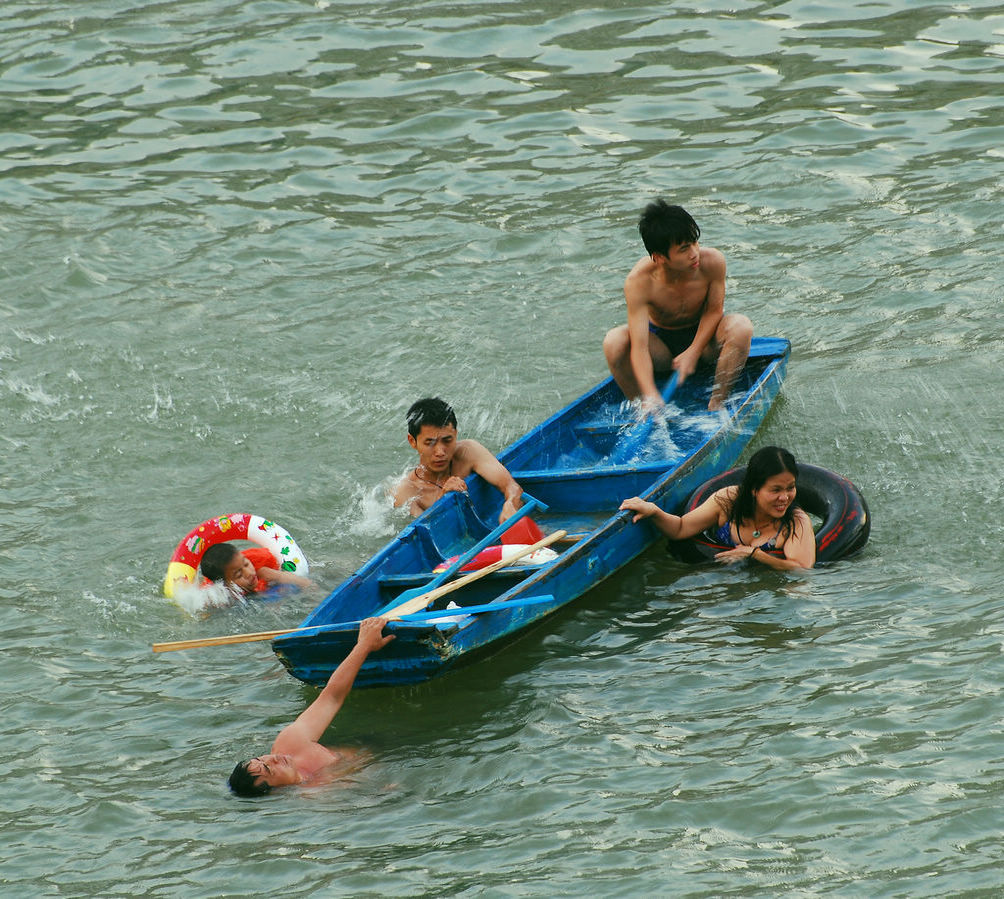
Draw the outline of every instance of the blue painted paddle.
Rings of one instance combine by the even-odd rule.
[[[547,506],[536,499],[530,498],[519,510],[495,528],[471,548],[459,557],[446,569],[423,586],[414,588],[404,591],[396,597],[390,607],[397,607],[412,599],[425,594],[442,584],[449,579],[480,552],[495,542],[512,525],[535,509],[546,510]]]
[[[549,602],[554,602],[554,596],[550,594],[527,597],[528,598],[434,611],[419,612],[401,616],[398,620],[403,623],[429,621],[457,616],[503,611]]]
[[[633,458],[648,440],[655,425],[655,414],[650,414],[641,422],[628,428],[608,457],[607,464],[612,466],[623,465]],[[663,402],[668,403],[677,389],[679,377],[678,372],[674,372],[662,394]]]

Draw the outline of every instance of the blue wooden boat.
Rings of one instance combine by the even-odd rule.
[[[622,498],[638,494],[667,508],[679,507],[705,480],[733,466],[773,404],[783,381],[790,350],[788,340],[755,337],[750,355],[723,412],[707,412],[712,373],[699,370],[674,394],[665,426],[638,426],[613,379],[606,379],[498,454],[527,493],[548,507],[531,515],[545,533],[563,529],[569,536],[551,547],[560,553],[553,560],[533,566],[511,566],[493,572],[437,601],[429,611],[387,625],[397,638],[365,662],[355,683],[359,687],[416,683],[435,677],[510,639],[604,580],[660,538],[655,527],[631,524],[630,513],[617,511]],[[341,584],[294,631],[274,639],[273,650],[291,674],[304,682],[321,686],[355,643],[359,620],[394,608],[405,591],[417,592],[431,581],[434,566],[470,549],[496,529],[502,496],[476,476],[470,477],[468,493],[448,493]],[[442,612],[448,600],[462,608]]]

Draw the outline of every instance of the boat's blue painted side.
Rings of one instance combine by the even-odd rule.
[[[632,525],[629,514],[616,512],[622,498],[640,494],[666,508],[677,508],[702,482],[734,465],[771,407],[783,382],[789,353],[787,340],[755,337],[750,359],[730,398],[727,414],[705,412],[711,373],[693,375],[674,395],[674,409],[680,410],[666,429],[653,435],[634,461],[617,467],[604,464],[626,424],[618,387],[608,378],[498,454],[526,491],[549,506],[547,513],[533,516],[546,531],[564,528],[580,536],[553,561],[537,568],[508,569],[488,576],[442,599],[439,608],[452,599],[464,607],[496,601],[501,609],[472,616],[445,611],[443,621],[392,622],[396,640],[366,661],[357,679],[357,687],[420,682],[444,672],[477,651],[496,646],[603,581],[658,539],[658,531],[649,524]],[[276,638],[273,649],[294,677],[322,685],[355,642],[358,620],[390,607],[403,590],[426,583],[438,561],[466,550],[494,527],[502,504],[499,493],[476,477],[469,480],[469,494],[449,494],[431,507],[328,596],[301,625],[311,630]],[[552,599],[506,609],[508,600],[548,596]]]

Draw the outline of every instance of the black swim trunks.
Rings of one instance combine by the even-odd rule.
[[[666,345],[673,357],[680,355],[692,344],[698,329],[698,325],[676,329],[660,328],[649,321],[649,333],[655,335]]]

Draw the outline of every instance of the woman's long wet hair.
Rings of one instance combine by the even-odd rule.
[[[756,502],[754,491],[759,490],[769,478],[779,474],[788,473],[795,477],[797,488],[798,467],[793,455],[785,449],[775,446],[768,446],[760,449],[751,457],[729,513],[729,518],[736,526],[737,530],[744,520],[754,521]],[[794,524],[794,512],[797,507],[797,494],[796,499],[790,504],[781,520],[781,532],[788,537],[792,535]]]

